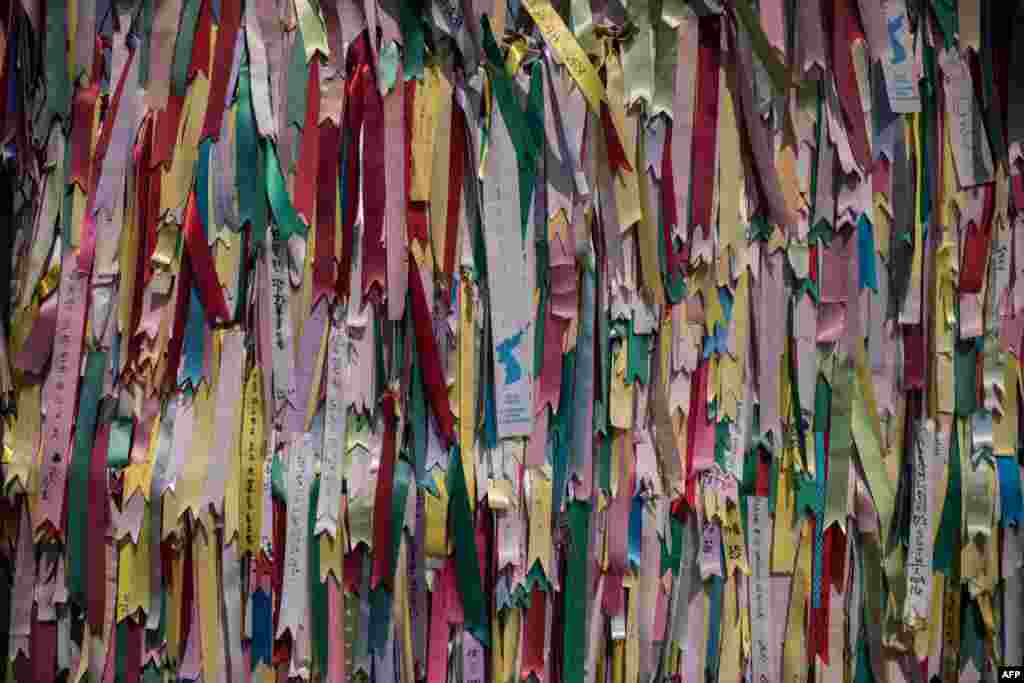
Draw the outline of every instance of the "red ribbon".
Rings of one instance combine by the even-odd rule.
[[[666,247],[666,272],[670,275],[683,268],[688,259],[686,244],[682,245],[677,249],[673,235],[673,229],[680,225],[677,207],[677,201],[673,165],[672,128],[674,124],[670,122],[666,128],[664,147],[661,170],[661,201],[664,218],[662,222]]]
[[[1011,189],[1014,207],[1017,213],[1024,211],[1024,173],[1021,168],[1017,168],[1017,175],[1011,175]]]
[[[413,266],[410,270],[409,280],[417,349],[421,363],[424,385],[446,449],[455,442],[454,431],[454,418],[449,403],[446,384],[433,331],[430,313],[421,276],[417,268]]]
[[[343,212],[343,239],[341,264],[336,285],[336,290],[341,298],[348,298],[350,285],[349,278],[351,270],[354,245],[354,225],[360,200],[358,189],[360,164],[359,133],[362,126],[364,103],[363,91],[365,87],[366,73],[369,69],[366,65],[368,48],[365,30],[350,46],[347,55],[346,70],[348,74],[342,130],[345,136],[345,188]]]
[[[184,106],[184,97],[173,93],[169,95],[166,107],[157,114],[154,146],[150,162],[153,166],[169,164],[173,157],[173,153],[177,140],[178,129]],[[159,206],[159,192],[156,192],[156,205]]]
[[[764,455],[763,447],[758,449],[757,474],[755,489],[755,495],[759,497],[768,497],[770,494],[771,480],[771,466],[770,462]]]
[[[205,232],[196,205],[194,189],[190,194],[186,211],[184,232],[186,249],[199,295],[207,314],[211,320],[227,321],[231,317],[225,302],[223,290],[217,277]]]
[[[980,188],[984,193],[984,202],[980,226],[974,220],[969,223],[966,233],[961,262],[959,288],[960,293],[977,293],[981,291],[986,268],[985,266],[989,251],[994,213],[994,186],[991,182]]]
[[[179,652],[170,654],[180,661],[184,658],[189,634],[191,629],[193,612],[192,608],[195,595],[192,543],[192,537],[189,525],[186,524],[185,530],[184,555],[182,563],[182,584],[181,589],[182,593],[180,609]]]
[[[904,387],[908,390],[924,388],[925,374],[925,339],[923,325],[903,325],[904,349]]]
[[[51,681],[56,680],[57,670],[57,621],[43,622],[38,620],[37,607],[33,607],[30,650],[33,673],[31,680],[40,681]]]
[[[143,624],[133,619],[126,619],[125,624],[125,637],[123,643],[125,647],[124,658],[124,683],[139,683],[142,666],[142,646]]]
[[[546,666],[544,660],[544,650],[547,625],[546,620],[546,595],[538,587],[534,587],[531,593],[530,605],[527,611],[524,630],[525,638],[522,663],[522,679],[526,680],[531,673],[536,676],[539,682],[543,683]]]
[[[632,173],[633,169],[626,157],[625,151],[617,130],[611,117],[610,110],[606,102],[602,102],[600,116],[605,135],[609,164],[613,175],[621,169]]]
[[[88,87],[77,89],[73,103],[73,128],[71,174],[70,182],[78,186],[83,192],[88,193],[90,189],[92,138],[93,124],[95,117],[95,108],[99,94],[99,84],[95,82]]]
[[[383,401],[385,428],[383,438],[381,463],[378,475],[374,502],[373,525],[374,540],[373,567],[371,587],[375,589],[384,581],[386,587],[390,587],[392,580],[392,489],[395,469],[396,447],[396,426],[397,420],[395,395],[390,391],[385,393]]]
[[[215,140],[219,139],[219,134],[222,124],[226,101],[228,87],[234,60],[234,52],[242,19],[241,0],[221,0],[221,20],[219,25],[209,101],[206,111],[201,139],[211,137]]]
[[[707,410],[706,401],[708,374],[708,361],[701,360],[691,380],[690,415],[692,416],[687,422],[686,484],[685,493],[685,499],[691,508],[696,510],[696,473],[693,468],[696,455],[697,428],[698,420],[707,420]]]
[[[273,523],[271,587],[274,601],[273,612],[273,624],[278,625],[280,616],[280,609],[283,592],[284,564],[284,558],[286,550],[287,510],[284,502],[274,496],[272,505],[273,509]],[[290,660],[290,643],[289,630],[281,640],[275,640],[273,648],[272,663],[275,667]]]
[[[706,167],[708,160],[716,159],[719,76],[721,54],[720,17],[713,15],[700,17],[698,36],[698,61],[696,98],[694,110],[694,126],[691,149],[692,168],[697,169]],[[714,182],[714,172],[694,173],[692,180],[691,211],[691,228],[701,225],[704,238],[708,237],[711,225]]]
[[[202,0],[199,18],[196,26],[192,53],[186,79],[191,82],[199,72],[208,75],[210,62],[212,29],[212,0]]]
[[[337,193],[339,162],[335,152],[340,147],[340,132],[338,127],[328,119],[319,128],[321,154],[318,160],[316,217],[317,215],[316,244],[313,266],[314,304],[325,294],[332,292],[335,281],[335,233]]]
[[[369,297],[375,287],[381,296],[386,290],[387,269],[386,252],[384,241],[384,226],[386,186],[386,175],[385,156],[381,148],[385,135],[382,97],[378,88],[373,66],[367,57],[365,71],[363,128],[365,144],[370,148],[362,155],[364,232],[363,241],[362,285],[364,296]]]
[[[456,245],[458,241],[458,222],[465,171],[466,149],[466,139],[467,133],[465,115],[458,105],[452,107],[450,147],[449,184],[445,248],[443,268],[446,277],[445,282],[450,284],[456,267]]]
[[[307,225],[312,225],[317,203],[317,177],[319,169],[319,143],[321,135],[318,125],[320,93],[319,60],[314,58],[310,63],[306,97],[306,114],[303,128],[294,186],[294,198],[293,203],[297,212],[304,218]]]
[[[870,148],[856,75],[851,52],[851,46],[854,41],[864,37],[857,9],[852,6],[851,0],[840,0],[835,3],[832,27],[833,36],[832,45],[832,56],[837,92],[849,135],[851,149],[860,168],[867,172],[871,169]]]

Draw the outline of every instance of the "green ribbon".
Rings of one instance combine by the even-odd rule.
[[[522,237],[525,242],[530,218],[531,201],[537,184],[538,163],[544,143],[544,117],[543,72],[542,64],[538,61],[533,64],[526,110],[524,114],[530,146],[530,159],[527,164],[519,166],[519,179]],[[538,242],[541,238],[546,246],[547,243],[546,216],[536,228]]]
[[[256,246],[265,242],[267,225],[267,200],[265,190],[264,167],[260,159],[260,147],[251,95],[251,78],[249,60],[243,51],[238,80],[238,104],[236,114],[236,167],[240,172],[236,173],[239,213],[241,224],[250,223],[253,242]]]
[[[287,75],[287,92],[286,117],[287,125],[293,125],[301,131],[304,127],[307,105],[307,89],[309,77],[309,69],[306,64],[304,43],[301,31],[296,31],[296,37],[293,47]]]
[[[554,441],[553,458],[553,475],[552,504],[554,510],[560,510],[565,490],[570,453],[573,440],[573,411],[575,392],[575,371],[577,351],[575,349],[563,355],[560,398],[559,405],[550,429]]]
[[[378,79],[382,92],[387,93],[391,91],[397,80],[398,67],[401,60],[401,55],[396,41],[387,41],[381,47],[379,52],[378,69]]]
[[[310,602],[312,622],[313,662],[314,666],[313,673],[327,671],[328,653],[329,644],[334,639],[328,638],[328,616],[327,612],[328,598],[327,583],[320,580],[320,539],[314,532],[320,492],[321,476],[316,476],[312,484],[310,496],[308,532],[309,536],[309,562]]]
[[[261,151],[265,164],[265,172],[266,192],[278,230],[277,239],[286,242],[291,236],[297,234],[305,237],[307,230],[307,226],[299,217],[289,197],[274,143],[266,138],[261,138],[260,143]]]
[[[586,581],[589,558],[590,515],[591,505],[589,501],[574,500],[568,504],[568,516],[570,536],[570,546],[566,553],[567,573],[564,589],[565,590],[563,668],[565,683],[582,683],[584,679],[585,658],[583,654],[586,650],[586,610],[584,606],[587,602],[589,590]]]
[[[149,663],[144,668],[142,674],[142,683],[163,683],[163,677],[160,670],[155,664]]]
[[[272,496],[283,503],[287,504],[287,491],[284,478],[285,469],[285,465],[278,454],[274,454],[271,464],[271,484]]]
[[[465,627],[484,648],[489,647],[490,635],[486,597],[483,591],[473,521],[465,475],[458,446],[456,444],[450,452],[447,488],[449,492],[449,512],[455,544],[455,557],[457,584],[462,598],[465,623]]]
[[[125,680],[126,671],[127,643],[127,639],[128,635],[127,631],[129,624],[127,620],[123,620],[116,624],[115,639],[116,637],[115,656],[115,680],[120,682]]]
[[[58,117],[64,121],[70,121],[72,92],[68,71],[67,46],[68,42],[67,27],[67,0],[51,0],[45,4],[47,9],[46,19],[45,50],[46,105],[43,131],[40,137],[44,142],[53,118]]]
[[[405,459],[396,458],[392,494],[392,540],[390,573],[393,574],[397,565],[397,560],[404,531],[404,526],[409,486],[412,479],[412,468]]]
[[[978,347],[974,340],[956,342],[954,349],[955,413],[957,417],[970,417],[977,409],[977,361]]]
[[[141,89],[148,85],[151,57],[151,40],[154,18],[154,0],[142,0],[140,4],[139,16],[140,22],[138,50],[139,67],[138,76],[138,85]]]
[[[175,96],[184,97],[186,93],[188,70],[191,61],[196,31],[202,0],[187,0],[183,8],[173,55],[171,77],[172,92]]]
[[[499,110],[515,149],[519,173],[523,236],[525,240],[530,198],[535,180],[538,155],[543,139],[543,106],[542,75],[539,63],[535,67],[531,80],[528,114],[520,108],[513,79],[508,75],[502,56],[490,27],[488,16],[484,14],[482,21],[484,50],[489,58],[492,89]],[[539,116],[541,123],[537,125],[538,114],[534,107],[537,98],[541,101]]]
[[[107,467],[118,469],[126,467],[130,461],[130,452],[133,434],[134,424],[130,418],[117,418],[112,422],[108,445],[107,458]]]
[[[956,568],[960,553],[960,542],[962,526],[962,480],[960,451],[957,425],[954,421],[950,437],[948,481],[933,559],[933,569],[951,576]]]
[[[422,81],[425,69],[425,42],[424,27],[422,17],[428,15],[420,0],[408,0],[397,3],[399,8],[399,23],[404,51],[404,65],[405,81],[413,80],[413,79]]]
[[[960,671],[963,672],[967,663],[972,662],[978,672],[984,671],[986,659],[984,640],[985,629],[977,601],[970,598],[966,591],[962,596],[961,636],[960,655]]]
[[[637,380],[645,386],[650,384],[650,351],[652,335],[640,335],[635,332],[635,320],[630,325],[627,352],[627,370],[625,380],[628,385]]]
[[[947,50],[955,45],[955,37],[959,31],[957,7],[955,0],[932,0],[931,4],[935,17],[943,35],[944,42],[944,46]]]
[[[103,372],[106,366],[107,351],[91,351],[87,354],[85,374],[81,385],[68,492],[68,526],[69,590],[72,601],[81,605],[85,605],[87,586],[86,546],[89,534],[88,523],[89,471],[98,415],[98,408],[103,386]]]

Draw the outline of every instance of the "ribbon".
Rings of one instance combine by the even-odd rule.
[[[256,557],[260,549],[260,541],[261,529],[264,522],[262,515],[262,502],[264,466],[265,457],[263,389],[262,385],[264,378],[259,365],[254,365],[249,371],[244,388],[243,403],[244,401],[241,435],[240,456],[241,474],[240,478],[241,494],[239,523],[240,553]]]
[[[459,592],[461,596],[465,615],[466,630],[484,647],[488,647],[490,643],[490,632],[477,552],[477,545],[474,531],[466,481],[461,459],[456,445],[450,458],[447,484],[450,494],[450,513],[455,544],[455,561]]]
[[[374,533],[373,542],[376,550],[373,561],[373,571],[371,583],[373,589],[380,590],[382,581],[387,581],[385,589],[393,586],[392,571],[393,557],[390,551],[392,544],[392,489],[396,463],[396,430],[395,397],[389,393],[384,396],[384,434],[380,469],[377,476],[377,486],[374,499]],[[396,540],[401,536],[395,535]]]
[[[339,159],[329,152],[338,148],[340,144],[340,132],[338,126],[328,120],[320,124],[319,129],[320,140],[318,145],[322,151],[319,157],[319,166],[317,174],[316,215],[316,240],[313,260],[314,306],[318,303],[322,297],[330,295],[333,291],[336,278],[335,238],[337,205]]]
[[[62,269],[61,285],[58,293],[57,334],[54,349],[54,360],[49,378],[43,390],[43,401],[47,408],[47,417],[43,439],[43,454],[40,485],[40,519],[37,526],[48,523],[59,536],[63,529],[63,508],[65,500],[71,429],[79,380],[79,364],[82,351],[87,300],[86,291],[87,278],[69,265]]]
[[[345,387],[348,377],[348,357],[350,343],[344,321],[334,320],[331,325],[327,347],[326,396],[324,419],[324,435],[323,460],[321,468],[321,489],[314,533],[326,532],[332,539],[337,539],[342,488],[340,456],[345,448],[349,401]]]
[[[286,541],[283,564],[285,572],[283,579],[279,618],[276,629],[276,638],[289,632],[293,641],[294,670],[303,671],[308,667],[310,629],[307,620],[307,591],[309,572],[309,556],[308,545],[310,540],[309,525],[311,501],[309,491],[313,484],[314,464],[314,436],[308,432],[291,444],[288,461],[288,505]]]
[[[318,179],[320,174],[319,159],[321,153],[320,144],[321,133],[318,127],[319,120],[320,86],[320,69],[318,60],[314,60],[309,63],[306,85],[306,92],[296,99],[304,99],[306,103],[304,121],[300,123],[302,134],[296,167],[294,188],[292,195],[296,212],[307,226],[319,222],[316,212],[319,202]],[[324,153],[334,148],[326,148]]]
[[[83,388],[79,400],[74,443],[71,453],[71,461],[68,490],[68,525],[67,532],[69,557],[73,560],[69,579],[71,599],[79,605],[86,605],[87,569],[83,565],[87,556],[88,514],[90,491],[90,473],[94,456],[93,440],[96,435],[96,429],[103,371],[106,367],[107,355],[106,351],[92,351],[87,354]],[[103,448],[100,457],[104,457],[107,449]],[[104,430],[109,437],[109,426]]]
[[[185,249],[188,255],[189,267],[196,282],[196,290],[204,308],[214,321],[228,321],[231,317],[224,299],[224,293],[217,278],[208,242],[206,229],[197,209],[195,193],[191,192],[189,196],[185,217],[184,233]]]
[[[716,153],[716,136],[719,98],[718,94],[720,65],[720,19],[715,15],[700,18],[698,36],[696,101],[694,109],[694,127],[695,133],[691,150],[691,168],[697,168],[703,159],[714,158]],[[700,226],[704,239],[708,237],[711,226],[711,204],[714,179],[712,174],[701,174],[693,180],[691,192],[691,229]]]
[[[414,271],[410,273],[410,292],[417,351],[423,375],[424,386],[430,402],[433,415],[437,421],[437,427],[446,447],[455,442],[454,419],[450,406],[445,382],[442,372],[422,279],[418,272]]]

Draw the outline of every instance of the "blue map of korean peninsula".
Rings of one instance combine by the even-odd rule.
[[[504,366],[505,372],[505,379],[504,384],[509,385],[518,382],[522,376],[522,368],[515,355],[526,331],[525,327],[515,335],[507,338],[497,345],[496,349],[498,362]]]

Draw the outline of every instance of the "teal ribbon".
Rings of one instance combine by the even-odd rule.
[[[538,163],[544,143],[544,118],[543,71],[541,61],[536,61],[533,66],[526,109],[524,113],[528,136],[531,146],[531,160],[525,165],[519,167],[519,180],[522,223],[522,237],[525,242],[529,222],[531,201],[536,188],[538,173]],[[547,222],[545,216],[537,225],[537,240],[547,245]]]
[[[403,537],[405,516],[408,497],[408,489],[413,477],[412,469],[409,463],[405,460],[396,456],[392,494],[392,523],[391,574],[395,571],[401,542]]]
[[[462,598],[465,623],[465,627],[484,648],[489,647],[490,635],[486,596],[483,591],[476,544],[476,538],[465,475],[458,446],[456,444],[450,453],[448,474],[449,512],[455,544],[455,557],[457,584]]]
[[[484,50],[489,58],[492,88],[499,110],[515,149],[520,186],[521,216],[521,228],[524,241],[529,217],[529,206],[536,178],[538,157],[543,143],[543,97],[541,64],[536,64],[532,75],[527,113],[520,108],[513,79],[508,75],[503,58],[491,30],[488,16],[484,15],[482,20]]]
[[[182,365],[180,386],[190,386],[196,390],[203,377],[203,370],[205,355],[205,338],[206,326],[204,309],[197,290],[194,286],[191,291],[184,341],[184,365]]]
[[[126,467],[130,461],[130,452],[134,427],[133,419],[129,418],[117,418],[112,422],[108,445],[107,458],[107,464],[108,468],[120,469]]]
[[[119,682],[125,680],[126,670],[126,656],[128,635],[127,630],[130,623],[126,620],[117,623],[115,633],[116,642],[115,653],[115,680]]]
[[[154,0],[141,0],[139,13],[140,23],[138,49],[139,68],[138,77],[138,86],[143,89],[148,85],[151,57],[151,40],[154,17]]]
[[[939,527],[933,561],[933,570],[944,572],[948,578],[958,566],[960,540],[962,531],[962,503],[961,496],[962,488],[959,440],[957,424],[954,420],[950,438],[948,482]]]
[[[312,622],[313,657],[316,671],[327,672],[329,645],[334,640],[328,637],[328,616],[327,612],[328,598],[327,583],[320,580],[320,545],[319,538],[314,532],[320,491],[321,477],[316,475],[311,488],[310,497],[308,530],[309,536],[309,559],[310,603]]]
[[[974,340],[956,342],[954,348],[955,410],[957,417],[969,417],[978,409],[977,396],[977,355],[979,351],[978,346]],[[954,440],[953,446],[957,445]]]
[[[238,104],[236,114],[236,167],[239,171],[236,176],[240,222],[249,224],[252,231],[252,239],[255,245],[263,244],[266,237],[268,207],[265,190],[264,165],[260,158],[260,147],[251,95],[251,77],[248,57],[243,51],[238,80]]]
[[[403,40],[405,80],[422,80],[424,75],[426,50],[425,49],[425,31],[422,17],[426,16],[427,12],[420,2],[407,1],[398,3],[399,11],[399,25]]]
[[[51,0],[46,3],[45,60],[46,105],[43,131],[40,139],[44,141],[53,118],[57,117],[66,122],[70,120],[72,92],[68,71],[67,48],[68,41],[67,28],[67,0]]]
[[[266,138],[261,138],[260,143],[261,151],[265,164],[265,172],[266,192],[275,221],[278,228],[278,239],[285,242],[294,234],[305,236],[307,232],[307,227],[299,217],[289,197],[274,143]]]
[[[307,91],[309,76],[309,69],[306,62],[304,41],[301,30],[295,32],[296,36],[292,50],[290,62],[288,67],[287,84],[286,119],[288,125],[293,125],[301,131],[304,127],[307,107]]]
[[[717,681],[720,662],[721,625],[723,606],[723,581],[722,577],[712,575],[707,583],[709,590],[709,617],[707,655],[705,665],[705,675],[707,681]],[[724,558],[724,545],[722,564],[725,565]]]
[[[186,0],[181,16],[174,49],[171,72],[172,95],[182,97],[186,96],[187,77],[193,51],[196,31],[202,0]]]
[[[573,350],[564,355],[562,370],[560,400],[551,430],[554,443],[553,458],[553,510],[560,510],[565,490],[571,449],[573,442],[573,420],[575,400],[575,371],[577,350]]]
[[[87,586],[87,556],[86,545],[89,537],[88,520],[89,476],[90,464],[97,423],[99,403],[103,387],[102,375],[106,366],[107,351],[89,351],[86,360],[85,375],[81,384],[72,458],[70,468],[68,495],[68,545],[69,571],[68,584],[71,601],[85,606]]]
[[[284,478],[285,466],[282,460],[278,454],[274,454],[271,463],[271,483],[272,497],[278,499],[283,503],[287,504],[287,491]]]
[[[625,381],[630,384],[637,380],[645,386],[650,384],[650,352],[652,336],[647,334],[640,335],[635,332],[635,320],[630,325],[627,353],[627,369]]]
[[[567,574],[564,586],[565,598],[564,620],[563,679],[565,683],[582,683],[584,679],[586,628],[585,616],[589,590],[587,584],[587,567],[589,560],[590,515],[591,505],[589,501],[574,500],[568,504],[568,514],[570,537],[570,546],[566,553]]]

